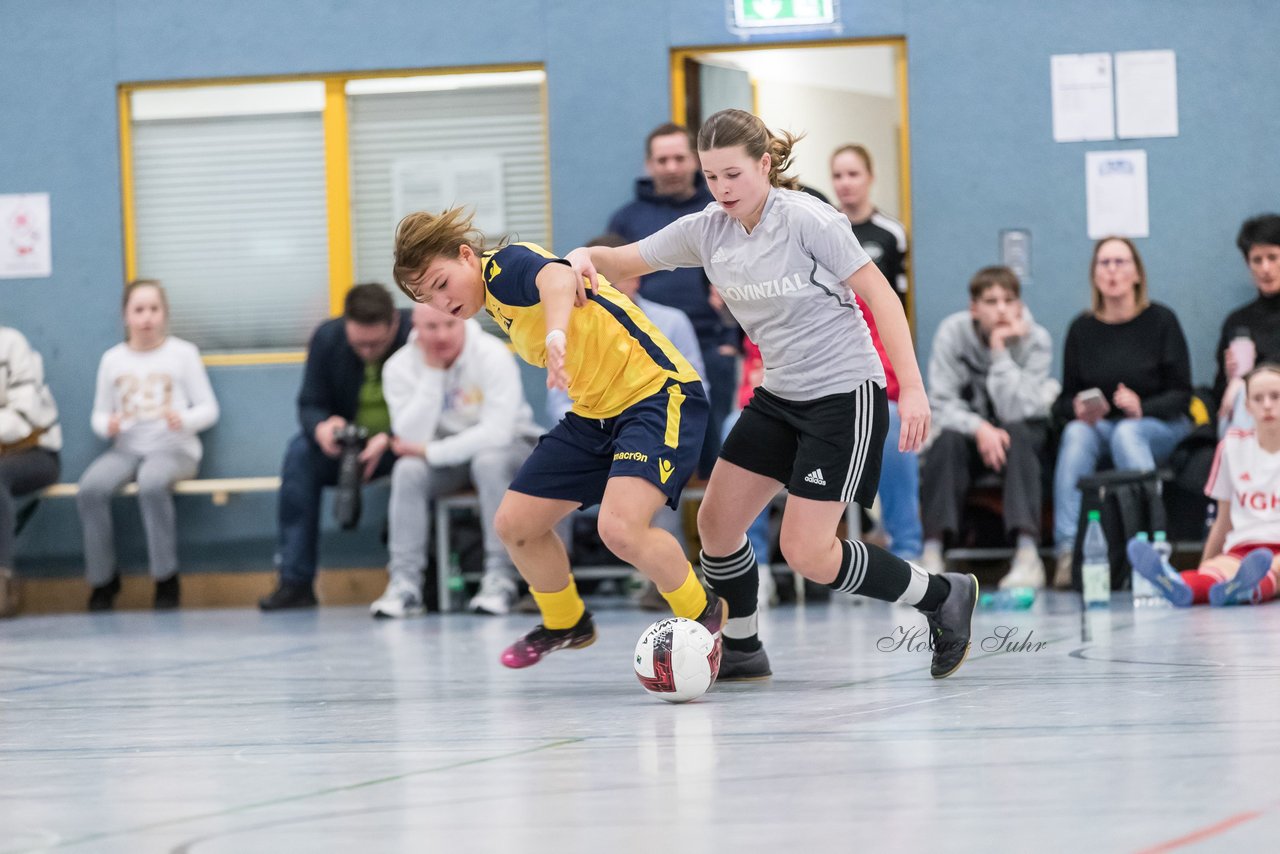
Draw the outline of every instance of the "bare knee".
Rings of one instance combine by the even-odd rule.
[[[495,532],[504,545],[510,548],[520,548],[541,532],[535,530],[535,526],[530,523],[525,515],[505,502],[499,507],[493,522]]]
[[[618,557],[632,563],[643,533],[647,526],[625,516],[602,512],[598,522],[598,530],[601,540],[610,551]]]
[[[723,513],[719,512],[711,503],[704,501],[699,508],[697,518],[699,538],[706,553],[712,555],[728,555],[739,547],[741,540],[741,533],[730,530]]]
[[[819,565],[830,550],[830,543],[794,531],[788,530],[784,527],[779,539],[779,548],[788,566],[800,573],[806,575]]]

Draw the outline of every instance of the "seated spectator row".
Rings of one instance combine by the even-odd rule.
[[[1192,429],[1190,353],[1174,310],[1152,300],[1142,258],[1131,240],[1109,237],[1096,243],[1090,268],[1092,304],[1067,330],[1061,380],[1050,377],[1053,343],[1022,302],[1019,280],[1007,267],[984,267],[970,281],[970,308],[945,319],[936,332],[928,372],[934,436],[923,462],[897,450],[897,429],[888,431],[881,488],[885,527],[895,554],[941,572],[946,544],[958,534],[962,504],[974,478],[986,470],[1003,475],[1005,530],[1016,551],[1005,585],[1043,586],[1041,485],[1057,426],[1062,426],[1052,478],[1055,585],[1068,583],[1080,504],[1077,481],[1102,466],[1152,471]],[[484,613],[505,614],[517,598],[516,572],[491,527],[499,500],[539,434],[521,387],[518,366],[505,344],[477,326],[421,305],[401,312],[381,284],[361,284],[349,291],[342,317],[323,323],[311,337],[298,404],[301,432],[286,447],[279,503],[278,588],[260,603],[264,610],[314,606],[321,491],[343,480],[344,457],[354,458],[355,485],[390,475],[389,585],[371,609],[376,616],[401,617],[421,612],[431,498],[466,488],[477,489],[486,533],[484,581],[470,606]],[[137,480],[157,608],[175,608],[180,602],[172,483],[195,475],[202,454],[198,434],[216,423],[220,411],[196,348],[167,332],[168,306],[159,282],[136,281],[124,293],[125,341],[103,354],[90,427],[111,446],[81,475],[78,498],[92,611],[110,609],[120,588],[111,531],[110,498],[124,483]],[[0,328],[0,612],[13,609],[13,501],[58,480],[62,433],[38,355],[18,331]],[[1237,239],[1260,297],[1227,316],[1215,353],[1218,365],[1214,392],[1221,429],[1251,427],[1243,380],[1255,364],[1280,358],[1280,216],[1266,215],[1246,221]],[[700,272],[698,305],[690,309],[688,283],[624,282],[616,284],[648,312],[707,379],[714,411],[731,398],[735,342],[717,311],[713,292]],[[605,244],[635,239],[684,213],[709,203],[686,130],[662,125],[646,141],[646,166],[636,201],[615,214]],[[904,232],[868,205],[871,159],[859,146],[844,146],[831,158],[839,208],[865,240],[894,245],[875,256],[890,282],[900,282],[906,247]],[[866,306],[861,306],[885,365],[892,411],[895,379]],[[732,404],[707,429],[717,447]],[[760,373],[747,364],[746,395]],[[663,526],[679,531],[674,513]]]

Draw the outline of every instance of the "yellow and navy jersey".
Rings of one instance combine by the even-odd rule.
[[[685,383],[701,381],[694,368],[630,299],[599,277],[600,287],[585,306],[572,308],[566,336],[566,370],[573,413],[583,417],[601,419],[614,417],[633,404],[660,391],[669,380]],[[517,355],[537,367],[546,367],[546,321],[535,279],[545,264],[565,262],[533,243],[515,243],[481,255],[485,292],[485,309],[510,337]]]

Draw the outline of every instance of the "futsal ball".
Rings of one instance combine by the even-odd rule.
[[[635,650],[634,669],[641,684],[648,693],[668,702],[681,703],[696,699],[704,694],[714,682],[720,666],[721,648],[710,632],[698,622],[684,618],[672,617],[653,623],[641,636]]]

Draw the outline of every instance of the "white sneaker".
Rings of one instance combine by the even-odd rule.
[[[376,618],[404,618],[423,614],[425,610],[421,592],[412,582],[399,579],[392,579],[384,593],[370,605],[371,615]]]
[[[1044,564],[1038,553],[1033,549],[1018,549],[1011,564],[1010,571],[998,582],[998,588],[1002,590],[1021,587],[1027,587],[1037,589],[1043,588],[1046,583],[1046,576]]]
[[[946,571],[945,560],[941,549],[932,547],[926,545],[918,561],[918,565],[931,575],[940,575]]]
[[[469,610],[479,613],[497,616],[507,615],[516,601],[517,595],[517,587],[514,581],[506,577],[486,574],[482,579],[479,591],[469,602]]]
[[[777,585],[769,563],[760,563],[759,568],[758,609],[763,610],[778,603]]]

